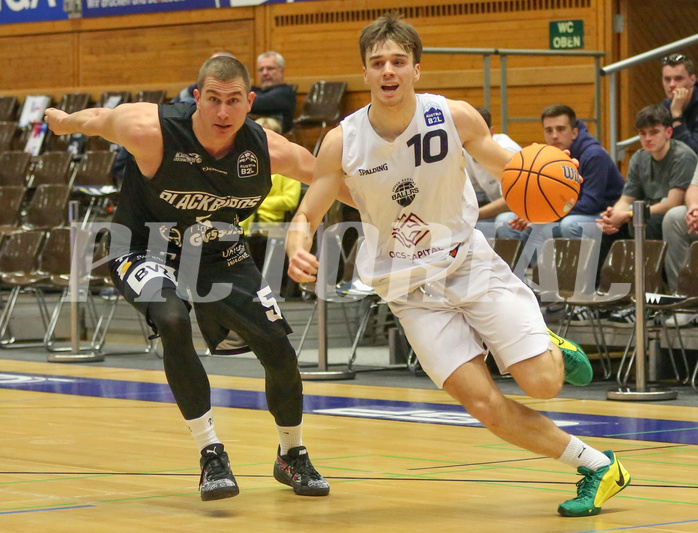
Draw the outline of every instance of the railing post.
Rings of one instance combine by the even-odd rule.
[[[329,370],[328,356],[327,315],[327,274],[329,267],[327,250],[328,246],[325,241],[324,224],[318,227],[317,235],[319,267],[316,279],[317,316],[318,336],[318,365],[316,370],[300,372],[302,380],[332,380],[355,379],[355,372],[347,368],[339,370]]]
[[[646,363],[647,359],[647,340],[645,306],[645,271],[644,248],[646,222],[645,218],[649,211],[648,206],[644,201],[634,201],[633,206],[634,254],[635,311],[636,353],[635,357],[636,373],[636,389],[633,391],[628,388],[609,391],[606,397],[611,400],[667,400],[674,399],[678,396],[678,392],[673,390],[663,390],[656,387],[648,387]]]
[[[483,81],[484,103],[484,108],[490,110],[491,102],[491,54],[483,54]]]
[[[502,133],[507,134],[508,132],[508,117],[507,86],[507,55],[503,53],[500,57],[500,95],[501,111]]]
[[[88,362],[104,362],[105,356],[88,348],[83,349],[80,345],[80,309],[79,305],[80,277],[88,273],[82,271],[84,263],[80,254],[84,239],[79,238],[82,230],[78,225],[79,202],[74,200],[69,202],[69,218],[71,230],[70,244],[71,270],[69,282],[70,289],[68,294],[70,305],[70,319],[71,347],[69,353],[48,353],[47,362],[62,362],[66,363],[75,362],[79,363]],[[84,289],[89,291],[89,285]]]
[[[617,130],[618,126],[617,115],[617,104],[616,81],[616,72],[610,74],[609,83],[609,124],[610,136],[609,140],[610,156],[613,162],[618,162],[617,155],[618,151],[617,142]]]

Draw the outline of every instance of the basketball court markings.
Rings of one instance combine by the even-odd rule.
[[[29,444],[43,437],[49,425],[64,453],[71,451],[70,437],[80,441],[88,415],[99,421],[91,431],[104,442],[109,441],[105,428],[115,426],[120,436],[116,453],[131,450],[128,455],[115,461],[115,453],[100,449],[99,459],[92,463],[100,472],[86,472],[91,462],[80,463],[80,449],[76,449],[78,469],[51,473],[17,467],[1,473],[0,524],[14,515],[25,524],[44,516],[68,528],[92,519],[117,524],[124,512],[152,520],[168,510],[174,521],[195,517],[209,528],[207,520],[216,515],[218,527],[233,527],[240,520],[252,520],[260,531],[273,527],[272,517],[281,507],[317,514],[308,520],[325,519],[338,522],[332,531],[392,531],[395,525],[409,531],[411,525],[422,525],[419,516],[430,508],[440,509],[447,515],[459,513],[470,522],[488,515],[488,523],[477,528],[485,532],[505,526],[509,506],[480,507],[479,500],[487,494],[488,501],[504,494],[514,513],[545,521],[534,529],[518,529],[515,523],[507,527],[508,531],[569,532],[648,528],[652,524],[671,524],[675,531],[691,531],[695,524],[695,484],[677,477],[683,473],[694,479],[698,456],[695,446],[654,444],[644,447],[642,443],[599,438],[592,443],[616,449],[633,474],[633,489],[616,496],[599,519],[565,520],[554,515],[555,502],[573,495],[575,478],[566,467],[499,441],[478,428],[309,414],[306,418],[307,437],[315,464],[331,480],[334,491],[328,499],[303,501],[275,482],[271,475],[273,428],[258,437],[251,429],[270,426],[269,414],[259,409],[219,408],[216,412],[220,427],[227,428],[230,420],[235,421],[231,449],[240,449],[239,457],[257,457],[261,460],[233,466],[244,493],[232,501],[208,507],[200,502],[195,489],[199,470],[191,461],[190,439],[176,422],[179,412],[165,403],[7,389],[0,393],[0,402],[5,408],[5,418],[29,409],[55,423],[44,426],[33,423],[25,429],[30,435]],[[172,433],[179,449],[163,462],[192,467],[169,471],[113,471],[120,464],[138,467],[137,452],[146,452],[142,444],[150,439],[165,453],[169,444],[160,442],[162,432]],[[125,425],[121,418],[110,424],[110,413],[124,412],[127,416],[151,418],[154,409],[157,417],[167,419],[152,428],[142,422]],[[27,466],[21,453],[7,451],[12,437],[5,437],[4,464]],[[636,518],[634,511],[645,506],[664,513],[649,520]],[[444,532],[456,521],[456,516],[432,516]],[[339,432],[341,440],[321,443],[316,435]],[[340,453],[353,450],[393,449],[392,453]],[[119,393],[112,380],[102,380],[101,389]],[[67,464],[65,458],[45,461],[56,469]],[[68,426],[63,432],[57,425],[70,424],[79,417],[75,435]],[[349,515],[359,513],[359,525],[348,527]],[[63,376],[54,386],[76,385]],[[326,448],[341,452],[331,456],[321,454]],[[454,449],[454,438],[463,442],[463,449]],[[305,518],[296,514],[293,522],[297,527]],[[380,525],[383,514],[392,521],[390,525]],[[342,443],[345,434],[357,443]],[[443,440],[449,450],[435,449]],[[130,382],[127,392],[140,391]],[[619,527],[588,528],[594,524]],[[25,374],[22,379],[30,381],[37,377]],[[259,439],[271,441],[261,447]],[[48,527],[53,531],[74,531]],[[379,436],[386,429],[389,437]]]

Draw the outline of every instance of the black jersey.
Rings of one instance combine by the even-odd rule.
[[[168,249],[171,254],[178,254],[184,246],[200,246],[202,261],[209,262],[224,258],[242,233],[239,222],[250,216],[267,195],[271,187],[270,161],[265,131],[248,117],[236,135],[231,152],[219,159],[210,156],[194,135],[191,118],[196,109],[194,104],[181,103],[160,105],[158,110],[164,145],[162,164],[151,179],[143,176],[133,158],[129,158],[117,209],[113,221],[127,227],[131,232],[130,244],[112,236],[112,252],[121,255],[134,250],[145,251],[149,249],[149,240],[158,236],[169,241]],[[158,249],[165,250],[162,241]]]

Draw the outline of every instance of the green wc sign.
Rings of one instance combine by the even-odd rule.
[[[549,48],[553,50],[563,50],[580,49],[584,48],[584,20],[566,20],[564,21],[551,21],[549,24],[549,37],[550,41]]]

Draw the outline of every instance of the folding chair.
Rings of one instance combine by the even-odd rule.
[[[517,262],[523,247],[523,241],[519,239],[513,239],[495,238],[494,240],[493,247],[494,251],[508,264],[511,269],[513,269]]]
[[[149,338],[149,331],[144,318],[138,313],[140,326],[146,345],[145,349],[134,351],[120,351],[105,353],[104,348],[108,331],[120,299],[119,294],[111,294],[105,300],[100,294],[107,289],[113,289],[109,272],[108,262],[105,261],[91,272],[85,273],[80,285],[83,289],[85,314],[93,326],[93,331],[89,344],[81,347],[79,351],[87,351],[104,355],[148,353],[155,348],[156,342]],[[40,260],[41,273],[46,275],[48,287],[60,290],[60,296],[54,308],[43,339],[44,347],[51,352],[72,351],[72,346],[59,346],[55,333],[64,305],[70,299],[71,293],[70,281],[71,277],[71,227],[53,228],[50,232]],[[107,257],[106,239],[102,238],[96,243],[93,255],[93,264]],[[85,247],[87,239],[83,231],[75,246]],[[80,258],[82,253],[76,253],[75,257]]]
[[[342,102],[347,86],[347,82],[337,82],[319,81],[314,83],[305,98],[300,115],[294,121],[292,129],[292,135],[305,129],[312,128],[321,128],[312,152],[316,156],[324,136],[329,128],[337,124],[340,118]]]
[[[538,258],[534,265],[534,277],[538,282],[538,286],[535,291],[541,302],[555,302],[562,303],[562,313],[558,327],[558,334],[566,336],[568,332],[575,305],[569,302],[590,297],[594,290],[596,266],[593,261],[596,254],[596,248],[595,241],[588,239],[577,239],[556,238],[546,240]],[[599,350],[599,355],[604,375],[604,379],[608,379],[612,373],[612,366],[610,358],[606,350]],[[595,328],[591,328],[597,347],[602,345]]]
[[[27,181],[29,186],[34,188],[41,185],[50,184],[69,185],[71,177],[70,171],[72,159],[72,154],[65,151],[48,151],[38,156],[29,174]]]
[[[67,208],[70,195],[70,186],[62,184],[42,184],[36,188],[28,205],[22,221],[23,227],[30,229],[48,229],[63,225],[67,222]]]
[[[30,167],[31,154],[20,151],[8,151],[0,153],[0,186],[18,186],[25,187],[27,184],[27,174]]]
[[[146,102],[160,104],[164,103],[167,95],[167,90],[141,90],[136,93],[133,100],[135,102]]]
[[[108,255],[108,239],[103,235],[95,244],[93,256],[93,264],[97,264],[90,273],[90,290],[93,300],[102,299],[102,293],[109,292],[109,297],[104,301],[104,305],[97,322],[92,340],[92,345],[95,351],[104,355],[118,355],[141,354],[149,353],[157,349],[158,338],[153,335],[151,329],[143,315],[134,309],[145,344],[143,349],[131,351],[125,351],[121,350],[105,352],[103,348],[118,305],[123,299],[115,290],[111,277],[109,267],[109,262],[105,260]]]
[[[19,136],[18,123],[15,121],[0,121],[0,152],[11,150],[14,148],[15,140]]]
[[[94,210],[101,204],[107,203],[118,191],[112,176],[112,171],[117,153],[112,151],[86,151],[77,165],[72,179],[73,197],[89,200],[84,218],[85,222],[91,220]]]
[[[18,98],[14,96],[0,96],[0,121],[11,121],[16,120],[17,116],[18,106]]]
[[[96,106],[100,108],[107,107],[112,108],[123,103],[128,103],[131,99],[131,91],[106,91],[101,94]]]
[[[610,359],[604,331],[604,327],[612,327],[612,323],[606,322],[602,325],[599,313],[603,311],[614,311],[630,306],[634,301],[635,241],[631,239],[621,239],[613,243],[600,272],[599,286],[593,294],[569,297],[565,302],[571,306],[586,308],[591,316],[591,325],[600,355]],[[645,292],[658,292],[663,283],[662,273],[667,244],[658,240],[646,240],[644,244],[645,272]],[[628,357],[635,332],[634,328],[629,338],[617,372],[617,380],[623,387],[627,381],[630,368],[632,364],[632,356],[623,377],[623,367]],[[637,321],[645,317],[636,317]]]
[[[16,231],[20,229],[21,213],[22,207],[26,194],[26,188],[23,186],[0,186],[0,206],[3,206],[0,210],[0,237]]]
[[[30,292],[35,296],[44,328],[48,325],[48,313],[41,290],[36,285],[46,278],[38,272],[38,256],[45,237],[45,232],[37,230],[21,230],[5,236],[0,249],[0,280],[5,287],[11,290],[0,316],[0,347],[11,348],[34,346],[39,346],[43,343],[33,342],[18,342],[10,333],[10,321],[15,310],[18,299],[21,293]]]

